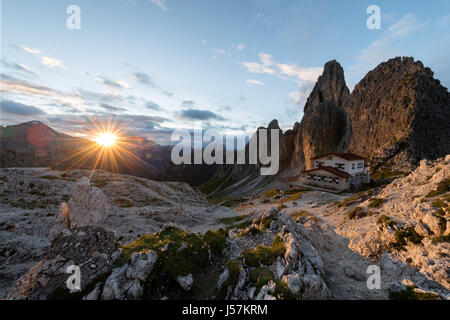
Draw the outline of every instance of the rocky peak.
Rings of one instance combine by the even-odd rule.
[[[323,74],[319,78],[315,86],[304,107],[304,113],[310,112],[312,108],[326,101],[334,102],[336,106],[341,107],[347,104],[350,94],[349,90],[346,85],[343,67],[335,60],[325,63]]]
[[[371,166],[375,169],[382,166],[392,171],[402,171],[407,172],[413,170],[422,159],[435,159],[450,152],[450,97],[446,88],[441,85],[439,80],[433,78],[433,72],[419,61],[415,61],[410,57],[398,57],[382,63],[364,77],[356,86],[350,97],[350,102],[345,107],[352,121],[353,133],[350,145],[350,151],[375,159]]]

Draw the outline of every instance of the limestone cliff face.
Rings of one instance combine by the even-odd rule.
[[[304,112],[304,116],[298,127],[294,141],[291,164],[291,168],[300,170],[311,169],[310,159],[325,153],[346,151],[350,140],[352,130],[350,120],[346,112],[342,107],[348,102],[350,94],[345,82],[344,71],[338,62],[334,60],[327,63],[324,68],[323,74],[319,78],[314,88],[305,105]]]
[[[368,74],[357,85],[352,93],[348,104],[344,106],[352,121],[353,133],[349,147],[350,151],[371,158],[374,170],[383,165],[392,170],[409,172],[417,166],[421,159],[435,159],[450,153],[450,96],[446,88],[442,86],[438,80],[434,79],[432,71],[420,62],[408,57],[398,57],[381,64]]]
[[[305,114],[311,109],[326,101],[333,101],[337,106],[341,107],[347,104],[350,96],[350,92],[346,85],[343,67],[335,60],[325,63],[323,74],[319,78],[312,92],[308,98],[304,108]]]

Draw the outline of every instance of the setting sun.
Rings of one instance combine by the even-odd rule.
[[[117,136],[111,133],[101,133],[103,134],[99,134],[94,140],[96,142],[100,145],[106,147],[108,147],[114,145],[117,139]]]

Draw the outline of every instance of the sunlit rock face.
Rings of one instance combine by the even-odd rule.
[[[304,107],[304,115],[297,129],[295,134],[291,165],[291,167],[303,170],[312,168],[309,159],[331,152],[339,152],[346,151],[349,143],[352,132],[350,120],[343,106],[348,103],[350,93],[345,82],[344,71],[339,63],[334,60],[325,64],[323,74],[319,78],[315,86]]]
[[[436,159],[450,153],[450,95],[447,89],[441,85],[439,80],[435,79],[432,71],[420,62],[408,57],[397,57],[381,64],[367,74],[355,87],[351,95],[349,103],[344,106],[352,121],[353,133],[349,149],[352,152],[374,159],[373,168],[384,166],[391,170],[408,172],[417,167],[422,159]]]

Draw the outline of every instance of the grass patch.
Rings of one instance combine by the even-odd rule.
[[[130,200],[123,198],[119,198],[115,200],[115,202],[119,207],[124,208],[129,208],[134,207],[134,205]]]
[[[316,223],[318,222],[318,218],[309,212],[304,210],[300,210],[302,211],[297,211],[290,214],[294,221],[298,222],[301,218],[305,217],[309,218]]]
[[[241,237],[249,235],[257,235],[263,233],[263,231],[259,228],[252,226],[248,228],[239,233],[239,237]]]
[[[396,231],[394,235],[396,239],[397,245],[399,248],[403,248],[408,243],[405,241],[409,241],[417,245],[421,245],[421,244],[423,237],[415,231],[414,226],[413,228],[412,226],[405,229]]]
[[[256,288],[255,295],[256,296],[264,285],[267,285],[271,280],[276,284],[275,289],[274,296],[279,300],[295,300],[297,297],[292,293],[284,282],[277,281],[274,276],[272,272],[269,268],[265,267],[259,267],[254,269],[250,273],[250,282],[252,286]]]
[[[383,168],[376,171],[376,172],[371,175],[371,179],[376,180],[384,180],[391,179],[396,177],[405,176],[407,173],[397,171],[393,171],[388,168]]]
[[[384,227],[388,227],[393,228],[396,223],[393,219],[384,214],[377,220],[377,224],[380,225],[381,229],[383,230]]]
[[[51,175],[43,175],[45,176],[41,176],[40,178],[48,180],[60,180],[61,178],[57,176]]]
[[[249,266],[258,267],[261,265],[270,265],[274,262],[276,258],[284,254],[286,250],[282,239],[280,236],[276,236],[273,242],[272,246],[258,246],[252,250],[248,250],[248,249],[243,252],[243,257],[245,261]]]
[[[208,265],[211,258],[210,253],[214,256],[220,256],[223,252],[227,235],[225,230],[209,231],[204,235],[189,233],[174,227],[170,227],[156,234],[142,236],[132,243],[128,244],[122,246],[122,254],[121,259],[125,264],[135,252],[145,252],[152,250],[156,252],[158,258],[153,268],[152,272],[147,280],[145,288],[150,292],[162,287],[169,286],[177,276],[184,276],[190,274],[194,274]],[[168,248],[163,251],[162,248]]]
[[[408,287],[404,290],[404,291],[392,293],[389,294],[389,298],[392,300],[438,300],[439,296],[438,295],[434,293],[422,292],[414,290],[414,288]]]
[[[356,207],[348,213],[348,218],[351,220],[359,219],[367,216],[368,215],[367,212],[360,207]]]
[[[295,201],[301,199],[301,198],[303,194],[303,192],[301,192],[291,195],[288,197],[282,200],[284,202]]]
[[[450,234],[448,235],[444,235],[438,236],[432,239],[432,243],[434,244],[443,243],[450,243]]]
[[[267,198],[271,198],[275,196],[280,194],[280,190],[276,189],[271,189],[267,191],[262,195]]]
[[[229,271],[229,275],[222,285],[219,290],[218,297],[219,300],[224,300],[226,297],[228,292],[228,288],[231,287],[231,288],[235,288],[239,280],[240,270],[241,268],[238,260],[231,260],[227,262],[226,267]]]
[[[445,193],[449,191],[450,191],[450,179],[445,179],[438,183],[438,184],[437,188],[426,195],[427,198],[431,198]]]
[[[218,222],[222,224],[228,225],[232,225],[237,223],[240,222],[246,218],[243,216],[237,216],[235,217],[227,217],[218,219]]]
[[[445,208],[449,206],[442,200],[438,199],[437,199],[435,200],[430,204],[434,207],[437,208]]]
[[[371,208],[380,208],[383,203],[384,203],[384,199],[377,198],[373,198],[369,200],[369,204],[368,207]]]

